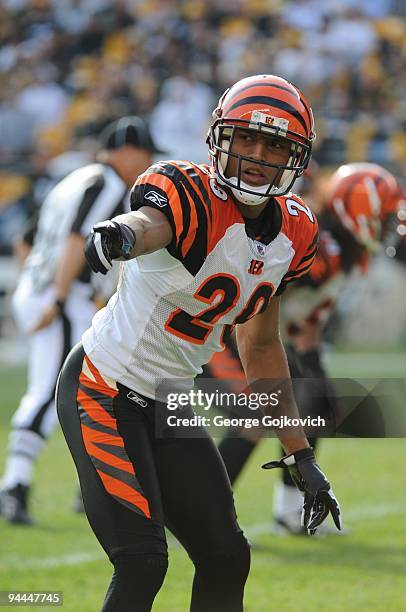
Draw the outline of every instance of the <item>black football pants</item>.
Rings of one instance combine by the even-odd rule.
[[[167,548],[164,526],[168,526],[187,551],[195,567],[191,604],[192,612],[238,612],[243,610],[243,590],[249,570],[250,557],[248,544],[237,523],[231,487],[222,460],[211,438],[202,429],[194,439],[155,437],[153,402],[147,398],[136,394],[137,402],[127,397],[129,389],[103,377],[86,356],[80,344],[71,351],[62,369],[57,390],[57,410],[64,434],[78,471],[86,513],[91,527],[114,566],[114,573],[102,608],[103,612],[145,612],[150,610],[155,596],[163,582],[167,567]]]

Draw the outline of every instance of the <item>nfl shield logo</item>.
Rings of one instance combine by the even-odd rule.
[[[259,254],[259,255],[263,256],[265,253],[265,247],[264,245],[260,243],[256,243],[257,250]]]

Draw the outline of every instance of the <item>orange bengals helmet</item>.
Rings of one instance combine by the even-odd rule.
[[[280,77],[266,74],[247,77],[237,82],[221,96],[217,107],[213,113],[214,121],[210,128],[207,141],[215,173],[220,183],[230,188],[235,197],[241,202],[248,205],[256,205],[261,204],[271,197],[285,194],[290,190],[297,177],[303,174],[309,162],[315,136],[312,110],[302,93],[293,84]],[[290,143],[290,154],[286,165],[276,164],[255,160],[232,151],[235,133],[239,129],[252,130],[283,139]],[[241,167],[243,161],[252,161],[256,164],[277,169],[276,176],[270,184],[259,186],[251,186],[241,180]],[[226,170],[230,155],[238,160],[237,176],[226,177]]]
[[[327,198],[327,206],[345,227],[349,230],[359,243],[371,250],[375,250],[382,239],[382,227],[386,224],[388,217],[396,214],[401,204],[402,193],[399,184],[392,174],[379,165],[371,163],[352,163],[341,167],[331,176]]]

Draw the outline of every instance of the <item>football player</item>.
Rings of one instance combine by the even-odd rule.
[[[310,270],[285,295],[282,309],[284,334],[288,343],[287,350],[292,377],[309,380],[303,385],[300,405],[306,413],[317,413],[329,420],[333,427],[339,427],[334,389],[328,380],[321,359],[321,343],[324,329],[335,308],[337,299],[356,270],[366,274],[371,256],[380,247],[380,243],[391,242],[390,229],[403,201],[400,186],[392,174],[380,166],[372,163],[353,163],[340,167],[331,177],[327,187],[324,213],[319,216],[320,243],[318,252]],[[274,498],[274,527],[277,532],[298,534],[307,533],[301,524],[301,514],[302,500],[289,474],[285,472],[281,482],[276,486]],[[238,434],[232,429],[221,442],[219,448],[232,483],[234,483],[262,435],[264,430],[248,431],[244,429]],[[230,338],[227,350],[216,355],[205,368],[204,375],[228,380],[229,386],[240,379],[242,370],[234,344]],[[376,425],[377,417],[374,409],[374,423],[363,423],[358,431],[359,435],[366,435],[368,428]],[[314,449],[318,439],[310,439],[310,443]]]
[[[93,270],[106,274],[115,258],[124,260],[119,287],[105,309],[99,312],[63,366],[57,391],[58,415],[79,475],[86,514],[95,533],[114,566],[114,574],[104,602],[103,611],[149,611],[167,570],[167,547],[164,526],[168,526],[188,552],[195,566],[191,610],[235,612],[243,610],[243,591],[250,564],[249,546],[238,524],[229,480],[214,442],[203,427],[195,427],[188,437],[174,426],[161,427],[160,418],[166,414],[165,395],[160,392],[160,384],[168,378],[176,391],[192,390],[194,378],[215,351],[223,350],[223,337],[229,325],[237,328],[237,342],[248,382],[269,389],[269,379],[289,379],[289,372],[279,333],[279,300],[284,287],[307,272],[317,250],[317,222],[311,210],[289,190],[296,178],[303,173],[309,161],[315,136],[311,109],[301,92],[292,84],[274,75],[256,75],[237,82],[220,98],[208,136],[211,166],[182,161],[158,162],[137,179],[131,193],[132,212],[94,226],[86,246],[86,257]],[[312,533],[330,512],[340,528],[340,509],[327,478],[314,461],[314,455],[301,428],[281,430],[280,435],[287,456],[269,466],[289,469],[304,494],[304,524]],[[288,388],[283,398],[288,415],[297,415],[297,408]],[[185,419],[194,418],[190,404],[177,412]]]
[[[90,269],[86,264],[83,249],[85,237],[95,222],[128,209],[129,189],[136,177],[152,163],[152,155],[159,151],[153,143],[146,123],[139,117],[131,116],[122,118],[109,124],[100,136],[101,149],[98,154],[98,163],[89,164],[71,173],[54,187],[42,205],[32,247],[26,242],[24,266],[13,299],[14,313],[20,331],[28,338],[28,388],[12,419],[8,451],[0,496],[0,515],[11,524],[33,524],[28,505],[35,462],[57,422],[54,400],[56,380],[62,364],[69,351],[89,325],[96,310]]]

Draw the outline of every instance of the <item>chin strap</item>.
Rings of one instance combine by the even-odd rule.
[[[243,204],[250,206],[256,206],[265,203],[273,195],[269,194],[266,195],[262,193],[268,191],[269,185],[265,185],[257,188],[252,187],[241,181],[240,180],[240,185],[244,188],[255,190],[258,189],[258,194],[252,194],[239,190],[236,185],[230,185],[234,180],[237,185],[238,183],[238,177],[232,177],[226,182],[220,172],[216,172],[217,179],[220,184],[230,189],[236,199]]]
[[[258,195],[245,192],[240,190],[236,187],[230,187],[233,194],[238,201],[246,205],[251,206],[256,206],[264,203],[270,199],[271,195],[263,195],[259,191]],[[251,188],[251,187],[240,181],[240,186],[247,188]],[[265,191],[268,189],[269,185],[264,185]],[[233,179],[236,177],[232,177]]]

